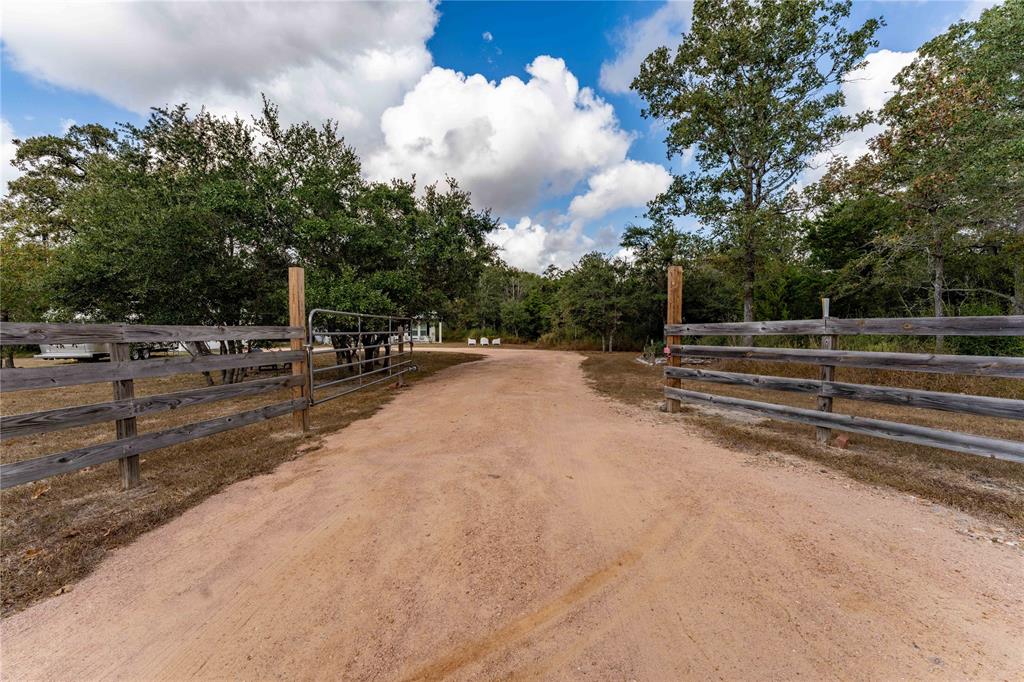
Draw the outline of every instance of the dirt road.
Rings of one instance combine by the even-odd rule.
[[[322,449],[265,476],[235,485],[114,555],[70,592],[3,621],[2,659],[4,679],[178,678],[471,679],[507,677],[630,680],[828,678],[1024,678],[1024,554],[956,533],[963,516],[901,494],[877,491],[817,469],[724,450],[695,437],[675,418],[613,404],[586,387],[576,354],[494,348],[485,361],[457,366],[404,393],[377,415],[330,436]]]

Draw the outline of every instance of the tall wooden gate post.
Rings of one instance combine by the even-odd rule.
[[[667,309],[666,324],[682,324],[683,288],[683,271],[682,266],[670,266],[668,270],[667,299]],[[680,408],[680,400],[666,398],[667,413],[677,413]],[[681,357],[670,353],[668,360],[669,366],[679,367],[681,363]],[[666,378],[666,386],[673,388],[680,388],[680,380],[676,378]],[[666,340],[669,346],[679,345],[681,341],[680,336],[668,336]]]
[[[832,413],[833,408],[833,398],[824,395],[826,388],[822,384],[817,399],[817,411]],[[830,365],[819,365],[819,379],[824,382],[832,382],[834,378],[835,367]],[[827,445],[831,436],[831,429],[824,427],[816,427],[816,442],[821,445]],[[826,334],[821,337],[821,350],[833,350],[835,336]],[[823,320],[827,325],[830,314],[830,298],[821,298]]]
[[[288,275],[289,291],[289,326],[306,328],[304,288],[304,269],[300,267],[289,267]],[[309,388],[309,374],[306,370],[306,363],[302,361],[292,362],[292,375],[301,375],[305,379],[301,385],[293,387],[293,398],[298,399],[305,397],[307,401],[306,407],[293,413],[293,422],[295,429],[304,432],[309,431],[310,426],[308,402],[310,393]],[[291,338],[290,343],[291,350],[302,350],[304,338]]]
[[[118,459],[122,490],[128,490],[140,484],[141,478],[139,454]],[[135,437],[137,433],[137,425],[135,416],[116,420],[116,436],[118,440]],[[113,381],[113,397],[115,401],[134,398],[134,383],[132,379]],[[130,362],[130,343],[111,343],[110,348],[110,362]]]

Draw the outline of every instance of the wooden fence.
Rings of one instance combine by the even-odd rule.
[[[152,433],[136,434],[136,417],[228,399],[252,396],[290,387],[303,387],[305,373],[218,385],[138,398],[134,397],[134,379],[257,367],[271,364],[300,366],[307,357],[304,350],[169,357],[130,361],[128,357],[130,343],[158,341],[197,342],[201,341],[302,339],[303,327],[203,327],[5,323],[0,326],[0,345],[100,343],[112,344],[110,362],[7,369],[0,370],[0,389],[3,393],[104,382],[113,383],[113,401],[0,417],[0,438],[7,439],[116,420],[116,440],[0,466],[0,488],[5,488],[119,459],[123,486],[129,489],[140,482],[139,454],[308,408],[304,396],[233,414]]]
[[[1024,420],[1024,400],[839,382],[833,380],[836,366],[1001,377],[1024,380],[1024,358],[835,350],[833,346],[839,336],[873,334],[923,336],[1024,336],[1024,316],[991,316],[987,317],[839,319],[828,316],[828,299],[823,300],[823,319],[816,320],[774,321],[698,324],[682,324],[682,269],[671,267],[668,280],[668,323],[665,328],[670,354],[664,391],[669,412],[677,412],[680,402],[713,404],[769,418],[814,425],[819,444],[827,444],[833,429],[1024,463],[1024,424],[1020,440],[1007,440],[831,412],[834,397],[1019,420]],[[710,358],[810,364],[819,366],[819,379],[808,379],[696,369],[682,366],[681,358]],[[818,409],[814,410],[680,389],[680,379],[816,395]],[[682,336],[765,336],[769,335],[820,335],[821,349],[803,349],[739,346],[682,345]]]
[[[46,344],[110,344],[110,362],[67,364],[29,368],[5,368],[0,371],[0,393],[105,382],[112,382],[113,401],[0,417],[0,440],[45,433],[115,420],[116,440],[0,466],[0,488],[7,488],[119,459],[122,486],[127,489],[140,483],[140,454],[292,413],[297,429],[308,430],[307,351],[302,348],[304,333],[303,269],[293,267],[289,273],[290,311],[291,326],[165,326],[159,325],[0,323],[0,346]],[[151,433],[137,434],[136,417],[232,399],[260,395],[289,388],[293,391],[291,399],[254,409]],[[291,374],[184,390],[166,394],[134,397],[134,379],[236,370],[271,365],[292,367]],[[132,343],[162,342],[244,341],[290,340],[291,350],[168,357],[131,361],[128,354]]]

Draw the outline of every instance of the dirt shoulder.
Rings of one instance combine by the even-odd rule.
[[[752,454],[792,454],[870,484],[886,486],[981,516],[988,522],[987,529],[976,529],[983,537],[1024,544],[1024,465],[854,434],[845,449],[816,446],[813,427],[759,418],[716,408],[684,404],[679,420],[720,445]],[[595,390],[624,403],[648,410],[657,410],[662,401],[662,369],[635,362],[636,353],[588,353],[582,367]],[[835,412],[1014,439],[1024,438],[1024,424],[1018,421],[836,399]],[[1024,385],[1017,380],[845,369],[841,381],[1024,398]],[[688,381],[681,382],[684,389],[814,409],[814,396]],[[810,378],[817,369],[764,363],[716,362],[703,368]]]
[[[311,433],[304,436],[292,430],[287,416],[143,455],[143,485],[127,493],[120,490],[116,462],[0,492],[0,592],[3,615],[8,615],[56,592],[70,589],[76,581],[88,574],[108,553],[191,508],[232,483],[272,471],[280,464],[318,447],[323,436],[373,414],[398,394],[390,384],[382,384],[314,408]],[[112,440],[113,422],[37,436],[5,440],[0,448],[0,457],[5,463]],[[61,390],[26,391],[3,396],[3,414],[16,414],[64,406],[108,401],[111,389],[109,383],[67,387]],[[232,400],[139,418],[140,434],[237,412],[288,398],[287,389],[267,396]],[[480,358],[472,354],[418,355],[419,372],[407,375],[410,386],[445,368]],[[136,381],[138,395],[158,394],[204,385],[199,374]],[[44,363],[27,359],[19,364]]]
[[[491,679],[498,677],[620,679],[746,678],[1019,678],[1024,672],[1024,567],[1020,551],[957,533],[973,517],[796,464],[752,456],[710,443],[680,421],[611,401],[588,387],[577,353],[493,349],[484,362],[462,364],[425,380],[370,417],[324,439],[320,449],[262,476],[236,483],[110,556],[74,590],[3,620],[4,674],[8,679],[160,678]]]

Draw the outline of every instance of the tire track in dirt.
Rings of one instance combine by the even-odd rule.
[[[614,585],[620,577],[635,570],[650,550],[661,545],[677,530],[678,524],[670,519],[663,519],[636,545],[625,551],[605,566],[592,573],[570,587],[568,591],[534,611],[521,617],[482,639],[467,644],[416,671],[405,679],[410,681],[442,679],[471,662],[479,660],[500,649],[514,647],[516,643],[536,630],[550,625],[604,588],[614,589]],[[692,556],[708,538],[714,526],[707,526],[700,534],[689,539],[685,550],[687,555]]]

